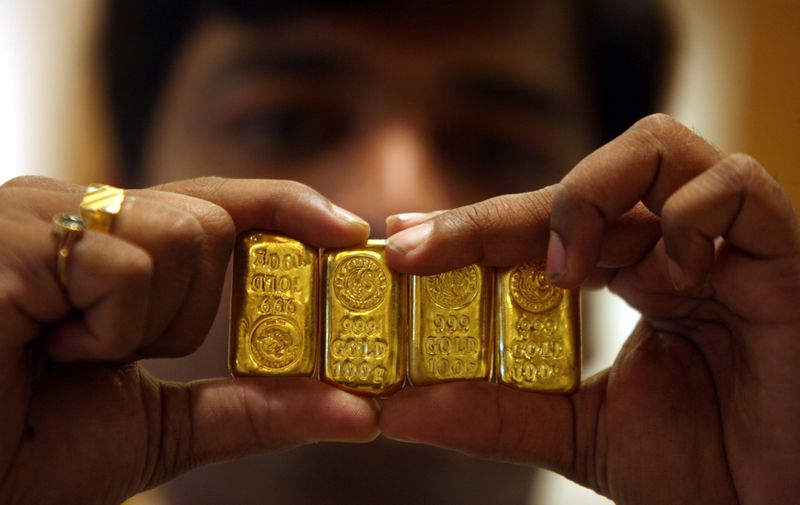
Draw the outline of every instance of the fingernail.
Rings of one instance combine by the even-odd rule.
[[[410,212],[408,213],[403,213],[391,215],[387,217],[387,221],[394,220],[402,222],[408,222],[425,219],[430,213],[424,212]]]
[[[546,260],[548,279],[550,283],[556,283],[563,278],[566,272],[566,255],[562,240],[558,234],[552,229],[550,233]]]
[[[407,254],[422,245],[430,236],[432,229],[432,223],[425,223],[411,227],[391,236],[387,241],[387,247],[396,252],[403,254]]]
[[[441,209],[436,211],[426,212],[413,212],[396,214],[388,216],[386,219],[387,230],[398,226],[407,227],[419,224],[443,212]]]
[[[686,277],[684,272],[679,265],[670,258],[667,258],[667,262],[668,270],[672,283],[676,291],[683,291],[686,287]]]
[[[426,213],[413,212],[411,213],[404,213],[391,215],[386,218],[385,221],[387,233],[391,233],[398,228],[408,228],[412,223],[417,224],[425,221]]]
[[[362,226],[369,227],[369,224],[364,220],[358,216],[334,204],[331,204],[334,212],[339,218],[349,223],[356,224]]]

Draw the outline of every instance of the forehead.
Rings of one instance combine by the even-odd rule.
[[[576,39],[568,3],[559,1],[508,2],[490,4],[481,2],[423,2],[404,7],[375,8],[367,12],[340,11],[335,9],[309,10],[245,21],[227,16],[209,16],[191,36],[183,59],[182,72],[191,74],[190,81],[207,87],[241,76],[316,72],[321,77],[343,76],[355,85],[360,78],[401,93],[425,93],[437,86],[442,79],[465,72],[488,74],[519,86],[544,92],[563,104],[582,110],[585,93],[577,56]]]

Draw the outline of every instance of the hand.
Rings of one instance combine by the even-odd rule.
[[[551,396],[526,393],[491,384],[455,383],[403,390],[384,404],[380,419],[381,429],[389,437],[453,448],[489,457],[534,463],[556,471],[622,504],[782,504],[796,502],[800,487],[797,472],[800,456],[800,241],[797,218],[786,194],[755,160],[743,155],[721,156],[708,143],[672,119],[661,115],[645,118],[615,140],[584,159],[559,184],[531,193],[506,196],[436,215],[389,219],[390,265],[401,271],[430,274],[476,262],[488,265],[510,265],[546,255],[550,277],[563,287],[606,284],[644,315],[611,368],[584,382],[572,396]]]
[[[252,228],[277,230],[319,247],[348,246],[365,241],[370,229],[307,187],[290,182],[199,179],[165,185],[155,189],[130,191],[110,235],[89,231],[75,245],[70,258],[68,288],[62,289],[56,278],[56,238],[51,234],[53,214],[77,210],[84,188],[41,178],[20,178],[0,187],[0,382],[0,503],[115,503],[203,462],[259,451],[278,449],[318,440],[367,441],[377,436],[375,404],[310,379],[220,379],[183,384],[162,382],[148,374],[135,360],[144,356],[176,356],[189,353],[201,343],[217,309],[224,276],[236,232]]]

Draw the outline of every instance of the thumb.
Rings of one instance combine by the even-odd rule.
[[[383,404],[380,416],[380,426],[383,434],[392,439],[435,445],[489,458],[533,464],[552,470],[579,482],[585,482],[585,476],[579,471],[586,466],[582,463],[592,452],[591,436],[597,425],[597,413],[605,380],[586,382],[582,388],[571,396],[549,395],[518,391],[498,384],[470,382],[449,383],[426,387],[406,388],[393,396]]]
[[[151,487],[192,467],[218,460],[244,456],[248,454],[284,449],[310,442],[323,441],[365,442],[373,440],[379,433],[377,426],[378,407],[375,401],[350,394],[318,381],[306,378],[243,379],[235,378],[198,381],[187,384],[162,382],[158,384],[161,396],[160,443],[151,445],[150,450],[156,451],[154,469],[146,487]]]

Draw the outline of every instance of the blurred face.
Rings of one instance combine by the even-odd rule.
[[[179,56],[161,100],[146,151],[143,184],[208,175],[234,177],[295,179],[315,188],[336,203],[369,220],[375,237],[384,235],[384,217],[393,213],[451,208],[500,194],[532,190],[556,181],[592,147],[594,129],[568,14],[561,0],[495,2],[491,7],[464,2],[417,2],[447,11],[435,12],[410,8],[391,15],[305,14],[288,19],[242,22],[212,16],[195,30]],[[528,491],[531,470],[470,459],[425,447],[382,441],[364,448],[356,445],[313,446],[257,460],[260,473],[276,476],[257,488],[247,479],[247,462],[235,462],[187,475],[185,489],[233,490],[252,489],[253,496],[270,496],[278,502],[296,503],[296,484],[315,474],[316,503],[364,487],[363,481],[390,494],[414,489],[420,502],[449,502],[454,498],[436,495],[463,488],[463,481],[485,483],[486,496],[472,496],[475,502],[521,502]],[[203,348],[182,360],[154,360],[147,366],[161,378],[183,380],[225,374],[227,315],[223,308]],[[336,471],[347,460],[346,478]],[[178,481],[169,488],[180,494]],[[375,461],[393,461],[389,468]]]
[[[593,127],[584,78],[577,63],[576,39],[564,1],[504,2],[499,6],[437,7],[441,12],[409,7],[392,15],[308,14],[279,20],[243,22],[211,17],[197,28],[180,53],[162,98],[146,152],[143,182],[150,183],[205,175],[294,179],[316,188],[335,203],[361,215],[373,225],[373,235],[382,236],[384,217],[393,213],[442,209],[467,204],[498,194],[532,190],[558,180],[593,144]]]

